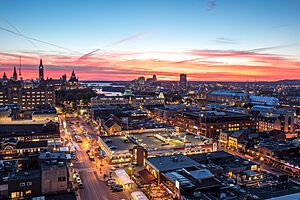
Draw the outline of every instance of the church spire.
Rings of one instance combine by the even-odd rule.
[[[2,79],[5,80],[7,80],[7,76],[5,72],[4,73]]]
[[[17,76],[16,67],[14,66],[13,79],[13,80],[17,80]]]
[[[78,80],[75,74],[74,68],[73,70],[69,81],[73,82],[77,82]]]
[[[42,61],[42,59],[40,59],[39,72],[39,78],[40,80],[44,80],[44,69]]]

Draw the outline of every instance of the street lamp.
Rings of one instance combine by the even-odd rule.
[[[129,174],[130,176],[130,180],[132,177],[132,167],[128,167]]]

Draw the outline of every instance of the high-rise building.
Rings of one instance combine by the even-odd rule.
[[[0,105],[17,104],[21,106],[22,108],[26,109],[30,109],[41,106],[46,106],[48,105],[55,106],[55,91],[53,88],[43,87],[24,87],[24,83],[23,82],[19,80],[20,81],[9,80],[6,85],[3,85],[0,89]]]
[[[179,86],[182,88],[188,87],[187,86],[187,75],[185,74],[180,74]]]
[[[157,78],[155,74],[154,74],[152,79],[153,79],[154,82],[158,81],[157,80]]]
[[[42,61],[42,59],[40,59],[39,72],[39,78],[40,80],[44,80],[44,69]]]

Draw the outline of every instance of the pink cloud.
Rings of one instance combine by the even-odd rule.
[[[243,81],[250,79],[264,80],[269,81],[283,79],[296,79],[300,77],[300,64],[299,60],[289,59],[283,56],[256,52],[230,50],[226,51],[222,50],[191,50],[183,52],[154,52],[106,51],[105,53],[88,57],[80,62],[76,62],[76,56],[56,53],[52,54],[44,54],[43,59],[46,77],[59,78],[64,73],[70,73],[74,68],[81,80],[130,80],[139,76],[150,76],[156,73],[160,79],[178,80],[179,73],[188,73],[189,80],[220,81]],[[24,78],[37,78],[37,69],[39,62],[39,56],[34,53],[26,52],[18,52],[16,53],[1,53],[0,68],[0,72],[6,72],[10,77],[13,65],[18,65],[19,61],[19,56],[22,56],[22,66]],[[180,56],[188,58],[181,61],[172,59]]]

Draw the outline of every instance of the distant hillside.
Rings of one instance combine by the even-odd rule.
[[[297,80],[280,80],[273,83],[284,84],[300,84],[300,80],[299,79]]]

